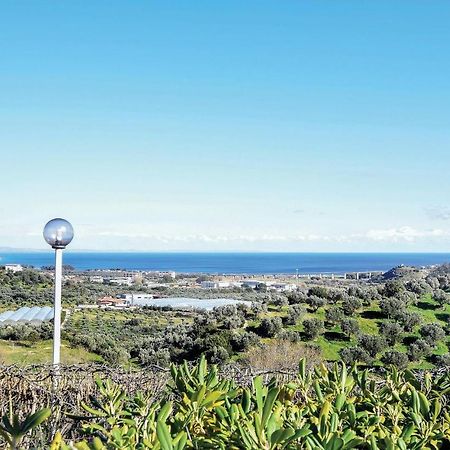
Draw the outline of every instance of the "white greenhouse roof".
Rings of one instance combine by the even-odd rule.
[[[38,323],[46,321],[53,319],[53,308],[48,306],[43,307],[23,307],[15,311],[6,311],[0,314],[0,326],[3,325],[18,323]]]

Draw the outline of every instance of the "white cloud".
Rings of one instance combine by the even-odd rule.
[[[395,251],[399,249],[439,249],[450,242],[450,229],[437,228],[433,229],[422,229],[407,225],[399,227],[376,228],[354,232],[329,234],[319,232],[315,233],[241,233],[237,232],[209,233],[195,233],[187,231],[185,235],[169,229],[165,232],[159,232],[158,227],[142,225],[114,226],[102,228],[85,224],[76,228],[76,240],[70,248],[108,250],[183,250],[232,250],[317,251],[366,250]],[[20,238],[9,234],[0,228],[0,246],[23,248],[45,248],[41,233],[36,230],[24,230]]]
[[[79,236],[94,238],[96,236],[104,238],[112,238],[135,241],[157,242],[167,244],[171,243],[175,244],[179,243],[192,244],[198,243],[207,244],[225,244],[266,243],[324,242],[337,243],[368,242],[380,241],[387,242],[413,242],[421,240],[450,237],[450,231],[440,229],[424,230],[417,229],[409,226],[380,229],[372,229],[365,232],[349,234],[329,235],[311,233],[307,234],[257,234],[253,235],[243,234],[234,235],[214,234],[161,234],[153,232],[138,230],[123,231],[113,230],[80,230]]]
[[[375,241],[385,241],[396,242],[403,241],[412,242],[426,238],[442,238],[450,236],[450,232],[439,229],[427,230],[418,230],[409,226],[405,226],[398,228],[378,229],[370,230],[362,236]]]

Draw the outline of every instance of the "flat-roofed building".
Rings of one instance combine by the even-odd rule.
[[[13,272],[14,273],[23,271],[23,266],[19,264],[6,264],[5,267],[5,271],[9,272]]]
[[[127,305],[132,306],[134,305],[135,301],[146,300],[150,300],[154,298],[155,297],[151,294],[141,293],[130,293],[126,294],[123,294],[118,297],[127,304]]]
[[[201,282],[201,288],[204,289],[218,289],[219,287],[219,283],[215,281],[211,281],[207,280]]]
[[[98,275],[94,276],[90,276],[89,279],[90,282],[98,283],[102,283],[104,282],[104,278],[101,276],[97,276]]]
[[[116,277],[118,278],[113,278],[109,280],[110,285],[111,284],[123,286],[130,286],[132,285],[134,280],[133,279],[132,277]]]

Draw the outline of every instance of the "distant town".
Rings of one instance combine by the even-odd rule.
[[[86,282],[123,288],[123,292],[114,296],[109,295],[97,297],[96,303],[78,304],[77,309],[135,309],[141,307],[170,307],[180,309],[204,308],[204,298],[176,297],[165,295],[164,290],[168,288],[175,288],[195,290],[201,289],[213,293],[221,292],[228,295],[235,290],[250,290],[280,293],[296,292],[304,281],[323,281],[330,280],[349,281],[368,280],[381,275],[382,271],[362,272],[355,272],[339,274],[329,273],[305,274],[222,275],[188,274],[171,271],[130,271],[117,269],[78,271],[69,266],[65,266],[63,280],[78,283]],[[234,304],[240,302],[232,298],[215,298],[216,302],[205,309],[228,304]],[[17,273],[23,271],[26,267],[20,264],[6,264],[4,268],[6,272]],[[135,292],[130,292],[132,287],[137,287],[142,290],[151,290],[155,293]],[[39,270],[53,277],[52,267],[45,267]]]

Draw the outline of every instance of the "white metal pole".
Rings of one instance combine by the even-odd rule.
[[[61,295],[62,273],[62,249],[55,249],[55,264],[54,297],[54,325],[53,348],[53,364],[57,370],[60,363],[61,328]]]

